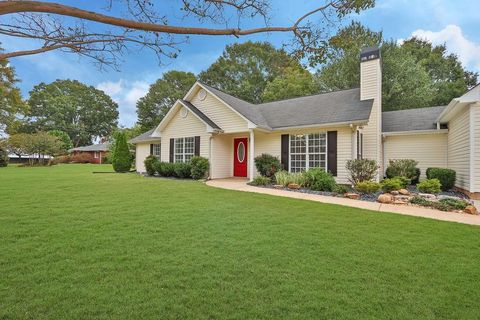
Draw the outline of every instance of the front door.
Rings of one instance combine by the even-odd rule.
[[[234,139],[234,176],[237,177],[247,177],[247,147],[248,139],[246,138],[238,138]]]

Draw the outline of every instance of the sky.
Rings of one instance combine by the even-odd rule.
[[[279,47],[291,39],[291,34],[275,34],[271,33],[239,38],[230,37],[192,36],[187,43],[180,45],[181,51],[177,59],[163,59],[160,63],[152,53],[144,50],[130,52],[123,56],[119,71],[109,69],[101,71],[89,59],[58,51],[36,55],[11,58],[10,63],[15,67],[23,97],[28,98],[29,91],[37,84],[41,82],[49,83],[58,79],[75,79],[104,91],[112,97],[119,105],[119,124],[128,128],[136,122],[136,101],[146,94],[151,84],[161,77],[164,72],[172,69],[192,72],[196,74],[205,69],[221,55],[225,46],[232,43],[248,41],[268,41]],[[457,54],[465,67],[469,70],[480,72],[480,29],[478,25],[479,0],[377,0],[374,8],[350,16],[341,23],[347,24],[351,20],[359,21],[374,31],[383,31],[384,37],[399,41],[415,36],[429,40],[435,44],[446,43],[449,52]],[[297,18],[315,7],[320,2],[311,0],[271,0],[272,11],[270,25],[290,26]],[[198,23],[190,18],[182,18],[173,5],[174,0],[159,1],[162,12],[168,13],[170,22],[177,25],[189,26]],[[7,52],[37,47],[39,45],[29,40],[22,40],[0,36],[1,45]],[[82,8],[95,11],[95,5],[101,2],[71,1],[59,1],[71,5],[80,4]],[[258,25],[260,21],[248,21],[243,27]],[[220,27],[210,24],[203,24],[208,27]]]

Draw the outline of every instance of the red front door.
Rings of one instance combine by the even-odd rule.
[[[246,138],[238,138],[234,139],[234,176],[237,177],[247,177],[247,153],[248,147],[247,149],[248,139]]]

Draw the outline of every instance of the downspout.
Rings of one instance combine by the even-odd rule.
[[[209,173],[207,181],[208,180],[210,180],[212,175],[212,146],[213,134],[210,134],[209,141],[209,159],[208,159],[210,164],[209,167]]]

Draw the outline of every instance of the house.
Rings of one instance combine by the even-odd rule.
[[[378,48],[364,48],[361,53],[360,62],[361,76],[359,88],[326,93],[260,104],[251,104],[200,82],[195,83],[183,99],[177,100],[157,127],[132,140],[136,147],[136,167],[138,172],[145,172],[143,160],[152,153],[165,162],[186,162],[196,154],[209,159],[211,166],[209,174],[211,179],[242,177],[252,179],[257,174],[254,165],[254,158],[264,152],[278,157],[286,170],[296,172],[315,167],[321,167],[331,172],[339,183],[348,183],[348,175],[345,165],[348,160],[358,158],[375,159],[379,165],[377,180],[382,179],[389,159],[414,159],[418,161],[423,178],[427,167],[446,167],[457,171],[457,187],[468,193],[473,197],[480,198],[480,85],[474,88],[462,96],[451,101],[448,106],[387,112],[382,112],[382,73],[380,52]]]
[[[69,150],[69,153],[73,156],[84,154],[88,155],[91,158],[90,163],[96,164],[100,164],[102,163],[102,159],[108,154],[109,150],[109,143],[103,143],[99,144],[94,144],[92,145],[73,148]]]
[[[40,160],[43,161],[47,162],[53,158],[52,156],[48,155],[28,154],[24,154],[20,155],[12,153],[8,153],[9,163],[28,163],[32,161],[38,161],[38,159],[42,159]]]

